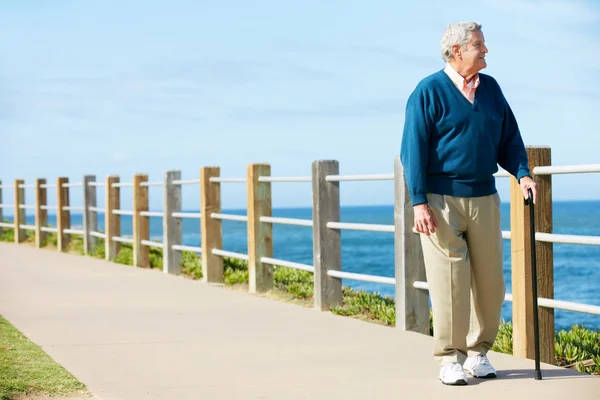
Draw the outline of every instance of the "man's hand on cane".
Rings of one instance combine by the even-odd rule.
[[[531,177],[527,176],[526,177],[522,177],[519,182],[521,188],[525,199],[528,199],[529,195],[528,194],[528,189],[532,189],[533,199],[533,203],[536,204],[537,196],[537,185]]]
[[[428,236],[431,234],[435,233],[435,229],[439,227],[436,219],[434,214],[429,205],[425,203],[414,206],[414,217],[415,227],[418,232],[424,234]]]

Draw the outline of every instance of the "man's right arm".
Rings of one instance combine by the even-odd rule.
[[[404,127],[401,146],[401,161],[403,166],[408,189],[411,197],[412,206],[427,203],[427,168],[428,162],[430,134],[433,122],[430,113],[430,106],[427,94],[423,89],[418,87],[411,95],[407,102]]]

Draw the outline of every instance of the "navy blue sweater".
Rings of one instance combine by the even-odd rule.
[[[498,164],[518,179],[530,175],[527,156],[516,120],[496,80],[489,75],[479,74],[480,84],[476,90],[473,104],[467,100],[444,71],[440,70],[422,80],[408,99],[401,148],[401,160],[413,206],[427,202],[427,193],[464,197],[478,197],[496,193],[494,173],[498,171]]]

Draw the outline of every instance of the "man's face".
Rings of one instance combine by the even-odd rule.
[[[487,66],[485,56],[488,52],[488,50],[484,43],[485,43],[484,34],[480,31],[473,31],[471,39],[464,48],[460,48],[459,53],[459,57],[463,59],[461,62],[464,69],[470,73],[474,74],[483,69]]]

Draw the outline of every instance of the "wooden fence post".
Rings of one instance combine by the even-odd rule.
[[[204,167],[200,169],[201,225],[202,266],[203,274],[203,282],[211,282],[222,283],[224,279],[223,257],[212,254],[212,249],[222,249],[222,227],[221,220],[211,218],[211,213],[221,213],[221,204],[220,183],[216,182],[210,182],[210,177],[220,177],[220,167]]]
[[[181,218],[176,218],[171,215],[175,212],[181,212],[181,185],[174,185],[172,181],[181,179],[181,171],[177,170],[165,172],[164,187],[164,207],[163,230],[163,272],[178,275],[181,273],[181,264],[182,256],[181,251],[172,249],[172,245],[182,245],[182,223]]]
[[[41,229],[47,226],[47,209],[45,208],[47,205],[47,196],[46,179],[36,179],[35,188],[36,197],[35,210],[35,235],[36,243],[35,241],[36,248],[40,248],[44,246],[46,241],[47,233]]]
[[[96,238],[90,233],[97,231],[97,212],[91,210],[91,208],[95,208],[97,204],[96,186],[90,184],[97,181],[95,175],[87,175],[83,177],[83,204],[84,208],[83,215],[83,226],[84,234],[83,238],[84,242],[84,254],[87,255],[93,253],[96,245]]]
[[[14,237],[15,243],[20,243],[26,240],[26,234],[25,230],[21,229],[21,225],[24,225],[26,222],[25,213],[25,209],[20,207],[20,206],[25,204],[25,190],[20,186],[24,184],[24,180],[17,179],[14,183],[14,208],[15,206],[14,215]]]
[[[273,266],[260,261],[262,256],[272,258],[273,254],[272,231],[272,224],[260,222],[260,218],[264,216],[268,217],[272,217],[271,186],[270,182],[259,182],[259,176],[270,176],[270,165],[266,164],[251,164],[247,166],[247,198],[248,202],[247,207],[248,251],[249,291],[252,293],[269,291],[273,286]]]
[[[531,250],[529,215],[529,207],[524,206],[524,199],[522,191],[516,179],[511,177],[511,230],[512,282],[513,346],[513,355],[520,357],[534,359],[533,304],[531,261]],[[552,233],[552,208],[551,175],[535,176],[532,170],[537,166],[546,166],[551,165],[551,149],[545,146],[541,147],[528,147],[527,151],[530,170],[538,186],[538,195],[535,207],[535,232]],[[538,297],[549,298],[554,298],[553,259],[553,243],[536,242],[538,289]],[[540,358],[542,362],[554,364],[554,312],[552,308],[539,307]]]
[[[105,259],[111,261],[115,259],[120,249],[120,243],[111,239],[115,236],[120,236],[120,215],[112,213],[116,210],[120,209],[120,187],[113,187],[113,183],[119,183],[121,179],[117,176],[107,176],[105,183],[105,232],[106,236],[105,241]]]
[[[430,331],[429,316],[429,295],[426,290],[418,289],[413,286],[414,281],[426,281],[426,276],[422,249],[419,236],[413,233],[414,219],[414,212],[408,189],[406,185],[403,169],[400,158],[396,156],[395,163],[395,190],[394,214],[395,228],[395,268],[396,290],[396,327],[402,330],[413,331],[429,335]]]
[[[69,187],[64,185],[68,183],[69,179],[66,177],[58,177],[56,186],[57,195],[57,218],[56,216],[57,224],[57,251],[65,251],[70,241],[70,235],[64,232],[65,229],[70,229],[70,211],[63,209],[69,206]]]
[[[149,240],[149,217],[139,215],[143,211],[148,211],[149,205],[148,186],[141,186],[141,182],[148,182],[148,175],[142,174],[135,174],[133,180],[133,262],[134,266],[146,268],[150,267],[149,258],[149,247],[141,244],[143,240]]]
[[[340,205],[339,182],[331,182],[326,180],[326,175],[339,175],[339,162],[334,160],[322,160],[313,162],[312,169],[313,215],[313,236],[314,280],[314,299],[316,308],[325,311],[342,304],[342,289],[341,278],[335,278],[328,275],[329,270],[341,270],[341,231],[327,228],[327,222],[340,222]]]

